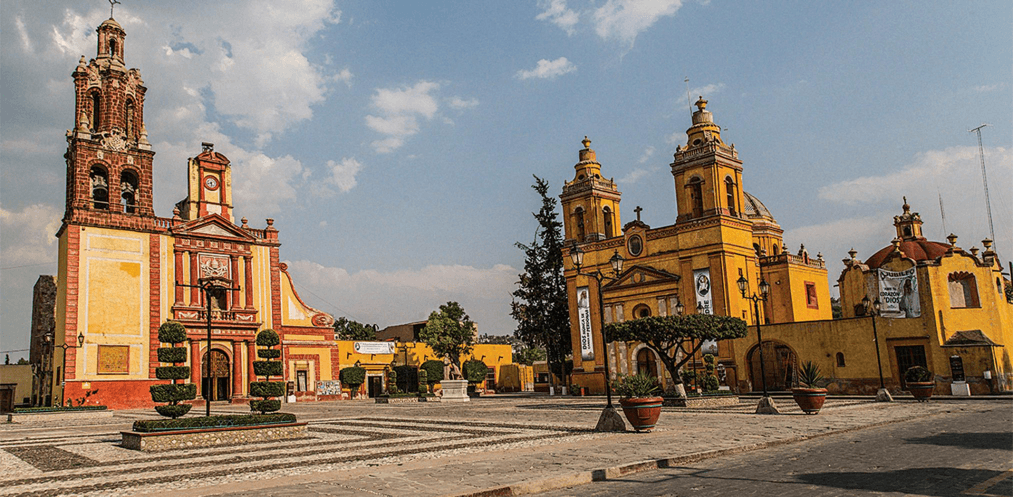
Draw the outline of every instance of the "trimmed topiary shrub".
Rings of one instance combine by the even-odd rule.
[[[399,393],[397,385],[397,372],[394,370],[388,370],[387,373],[387,382],[388,394],[391,395],[397,394]]]
[[[341,369],[339,373],[339,377],[341,384],[348,387],[353,398],[360,387],[365,381],[366,375],[366,371],[364,368],[356,366]]]
[[[283,397],[285,390],[285,382],[270,382],[270,376],[282,376],[282,362],[269,360],[279,358],[281,351],[273,348],[280,343],[279,335],[273,330],[265,329],[258,333],[256,339],[257,346],[265,347],[257,350],[257,356],[264,360],[252,362],[255,375],[265,377],[265,381],[251,382],[250,387],[251,396],[262,397],[262,400],[250,400],[251,410],[258,411],[262,414],[279,410],[281,406],[281,401],[271,397]]]
[[[442,360],[427,360],[421,365],[420,369],[426,371],[427,383],[431,386],[436,383],[441,382],[444,378],[444,364]]]
[[[420,395],[422,395],[430,393],[428,387],[427,370],[419,368],[421,369],[418,372],[418,391]]]
[[[465,362],[463,366],[463,370],[462,372],[465,379],[471,384],[476,384],[485,381],[488,370],[487,366],[483,361],[474,359]]]
[[[175,419],[184,415],[190,411],[192,405],[178,403],[182,401],[196,399],[197,385],[192,383],[184,384],[178,382],[190,377],[190,366],[160,366],[155,368],[156,378],[164,380],[171,380],[169,384],[152,385],[148,388],[154,402],[168,404],[155,406],[155,410],[161,415]],[[187,349],[175,346],[186,341],[186,331],[184,326],[178,322],[169,320],[164,323],[159,327],[158,336],[160,342],[171,344],[171,346],[157,349],[157,355],[160,362],[176,364],[186,362]]]
[[[702,357],[705,364],[706,375],[703,381],[703,387],[705,392],[711,392],[719,389],[720,383],[715,373],[716,365],[716,359],[714,355],[710,354],[706,354]]]
[[[258,414],[242,415],[220,415],[208,417],[196,417],[168,420],[139,420],[134,422],[132,431],[141,432],[153,432],[175,430],[210,428],[217,428],[239,426],[262,425],[288,423],[296,422],[295,415],[288,413],[273,413],[262,415]]]

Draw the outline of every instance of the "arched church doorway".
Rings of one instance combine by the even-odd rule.
[[[654,352],[647,348],[643,348],[637,352],[637,369],[639,374],[642,374],[657,378],[657,363]]]
[[[762,343],[762,347],[755,347],[749,352],[748,359],[750,367],[750,376],[753,391],[762,391],[762,384],[760,358],[760,350],[762,349],[767,390],[781,391],[788,390],[792,387],[795,371],[797,367],[797,356],[788,346],[780,343],[767,341]]]
[[[211,401],[229,400],[230,396],[230,362],[228,356],[221,350],[212,349],[209,353],[204,354],[202,370],[202,398],[205,393],[209,393]]]

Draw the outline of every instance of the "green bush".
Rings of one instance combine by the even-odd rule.
[[[158,338],[161,343],[179,344],[186,342],[186,332],[185,327],[180,323],[172,320],[168,320],[159,327],[158,334]],[[181,361],[165,361],[168,362],[183,362]]]
[[[822,381],[824,378],[821,374],[820,369],[811,361],[807,361],[797,368],[798,381],[807,388],[819,388],[818,383]]]
[[[156,368],[156,378],[166,380],[180,380],[190,378],[190,367],[186,366],[162,366]]]
[[[419,369],[426,370],[427,382],[432,385],[441,381],[444,379],[444,364],[442,360],[426,360]]]
[[[274,330],[270,329],[265,329],[258,333],[256,337],[256,345],[264,347],[273,347],[280,344],[280,339],[278,335]]]
[[[135,421],[133,425],[133,431],[140,432],[150,432],[202,428],[211,428],[289,423],[297,422],[295,415],[288,413],[273,413],[262,415],[253,414],[247,415],[219,415],[207,417],[194,417],[166,420],[161,419],[155,420],[143,420]]]
[[[483,361],[474,359],[465,362],[463,365],[463,369],[462,373],[465,379],[470,383],[479,383],[485,380],[488,370],[487,366]]]
[[[281,362],[277,361],[254,361],[253,364],[255,375],[264,377],[277,376],[282,376],[283,366]]]
[[[705,392],[710,392],[719,390],[720,384],[718,378],[714,375],[708,375],[704,381],[704,388]]]
[[[623,399],[655,397],[660,389],[660,385],[657,379],[649,375],[639,373],[635,375],[620,375],[612,383],[612,390]]]
[[[266,359],[276,359],[281,357],[281,350],[277,349],[260,349],[256,351],[259,358]]]
[[[154,402],[169,402],[174,404],[179,401],[196,399],[197,389],[197,385],[192,383],[185,384],[165,384],[153,385],[149,387],[150,394]]]
[[[262,414],[269,412],[279,411],[281,407],[281,401],[276,399],[265,399],[261,400],[250,400],[251,411],[258,411]]]
[[[164,363],[186,363],[187,349],[182,347],[163,347],[156,350],[157,352],[158,361]]]
[[[407,393],[417,392],[418,382],[419,384],[417,367],[409,365],[403,365],[401,366],[397,366],[393,369],[396,374],[397,383],[396,384],[399,391]]]
[[[424,394],[428,393],[428,389],[427,372],[425,369],[420,369],[418,372],[418,391],[420,394]]]
[[[285,384],[282,382],[273,382],[267,381],[261,382],[250,382],[250,395],[257,397],[280,397],[285,395]]]
[[[339,378],[342,384],[346,385],[354,391],[365,382],[366,374],[366,370],[363,368],[354,366],[346,368],[340,370],[339,374]]]
[[[914,366],[905,371],[905,382],[928,382],[933,381],[933,375],[931,371],[921,366]]]
[[[167,405],[161,405],[155,406],[155,410],[161,415],[175,419],[184,415],[190,411],[193,406],[189,404],[171,404]]]

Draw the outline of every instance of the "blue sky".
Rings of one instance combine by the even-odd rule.
[[[306,302],[323,310],[381,326],[423,319],[442,302],[459,300],[484,333],[510,334],[509,299],[524,260],[512,243],[532,240],[538,199],[530,188],[533,173],[548,179],[557,194],[572,175],[582,137],[590,136],[606,175],[620,181],[624,224],[640,204],[644,221],[656,228],[675,221],[674,189],[668,165],[689,124],[685,77],[694,98],[702,94],[744,161],[744,187],[767,205],[785,230],[786,246],[825,254],[833,284],[852,245],[863,259],[890,241],[903,194],[922,215],[929,239],[943,240],[938,198],[945,203],[947,226],[967,249],[988,235],[976,138],[966,130],[986,122],[983,135],[998,248],[1005,261],[1013,251],[1013,7],[1007,2],[710,2],[668,0],[513,2],[317,2],[124,2],[115,12],[126,33],[126,64],[140,69],[148,90],[144,117],[155,155],[155,213],[170,217],[172,204],[184,197],[185,162],[207,140],[232,160],[237,214],[258,228],[271,216],[282,233],[282,253]],[[0,350],[27,349],[32,286],[39,274],[55,274],[55,233],[64,210],[64,130],[73,126],[72,72],[80,56],[95,57],[95,27],[109,15],[106,2],[4,2],[0,7],[0,295]]]

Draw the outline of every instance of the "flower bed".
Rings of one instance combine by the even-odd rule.
[[[171,419],[141,420],[135,421],[133,425],[133,431],[141,433],[160,432],[184,430],[224,428],[251,426],[263,426],[297,422],[294,414],[284,413],[273,413],[275,414],[227,415],[204,417],[194,417]]]

